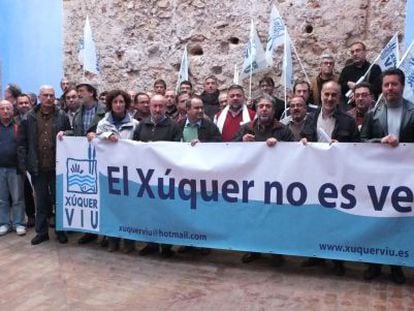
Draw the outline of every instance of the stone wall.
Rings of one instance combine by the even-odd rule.
[[[307,73],[311,77],[317,73],[320,54],[330,52],[334,54],[337,62],[336,71],[340,71],[349,55],[349,44],[356,40],[363,40],[369,48],[368,58],[372,60],[396,31],[400,31],[400,40],[404,30],[405,8],[406,0],[297,0],[293,1],[249,0],[136,0],[64,0],[64,69],[67,76],[74,81],[82,80],[82,69],[78,60],[79,41],[82,35],[85,18],[88,14],[100,59],[101,75],[99,80],[100,90],[118,87],[128,90],[151,90],[153,82],[156,78],[163,78],[171,88],[175,86],[184,45],[188,44],[190,68],[190,79],[195,85],[196,90],[201,90],[203,80],[207,75],[216,74],[223,88],[232,82],[235,63],[241,66],[243,51],[248,39],[251,15],[255,20],[257,29],[262,42],[266,41],[271,5],[275,4],[286,24],[290,35]],[[280,83],[281,51],[275,53],[275,66],[268,72],[274,79],[276,83]],[[252,84],[256,85],[263,74],[255,76]],[[299,72],[299,64],[295,61],[295,71]],[[244,85],[248,86],[248,81],[244,81]]]

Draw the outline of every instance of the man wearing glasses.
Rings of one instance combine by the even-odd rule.
[[[373,97],[370,83],[365,82],[361,82],[354,87],[354,95],[355,107],[348,112],[355,120],[357,124],[359,130],[360,130],[364,121],[365,115],[367,111],[373,107],[375,103]]]

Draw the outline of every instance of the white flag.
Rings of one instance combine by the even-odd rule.
[[[189,79],[189,64],[188,59],[187,46],[185,46],[181,61],[176,88],[177,92],[179,89],[180,83],[184,81],[188,81]]]
[[[266,69],[268,65],[265,57],[265,53],[262,45],[256,31],[253,20],[251,22],[251,28],[250,32],[249,41],[245,49],[244,56],[244,60],[240,78],[243,79],[253,74],[261,71]]]
[[[273,5],[271,12],[269,28],[267,41],[266,52],[266,58],[269,65],[273,65],[273,56],[272,58],[273,53],[277,48],[279,46],[283,44],[285,31],[286,31],[284,23],[275,5]]]
[[[291,41],[289,36],[287,32],[285,32],[284,52],[283,63],[283,71],[282,78],[283,84],[287,90],[293,91],[294,82],[293,71],[292,58],[291,45]]]
[[[96,51],[95,43],[93,39],[92,32],[88,16],[87,16],[84,28],[83,39],[83,44],[81,40],[81,44],[79,54],[79,61],[83,66],[83,70],[95,74],[99,74],[99,69]]]
[[[239,73],[240,73],[238,68],[237,63],[234,68],[233,84],[238,85],[240,84]]]
[[[414,103],[414,40],[410,45],[408,49],[406,51],[398,67],[400,69],[404,72],[405,76],[405,84],[403,96],[406,99]]]
[[[381,52],[378,58],[377,64],[381,67],[381,70],[384,71],[389,68],[396,67],[399,61],[399,52],[398,33],[396,33],[390,40]]]

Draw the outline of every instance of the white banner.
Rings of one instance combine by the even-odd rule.
[[[188,143],[175,143],[163,142],[145,143],[121,140],[117,144],[95,139],[91,145],[81,137],[67,137],[57,143],[57,229],[85,231],[143,241],[217,248],[376,262],[414,266],[414,247],[411,239],[414,234],[414,175],[407,172],[414,156],[414,144],[405,144],[393,149],[380,144],[336,144],[310,143],[305,146],[300,143],[279,143],[273,147],[266,146],[265,142],[245,143],[199,143],[193,147]]]

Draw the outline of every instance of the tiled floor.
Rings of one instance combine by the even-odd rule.
[[[305,268],[299,267],[301,259],[289,257],[284,267],[274,267],[270,256],[248,264],[241,264],[241,253],[226,251],[214,251],[206,256],[199,254],[179,254],[169,259],[162,259],[157,256],[141,257],[136,252],[126,255],[120,252],[110,254],[96,243],[80,246],[76,242],[80,234],[71,234],[69,244],[61,245],[51,236],[51,240],[36,246],[30,246],[30,240],[34,235],[33,230],[24,237],[17,237],[13,232],[0,238],[0,274],[1,278],[0,301],[0,310],[198,310],[229,310],[233,311],[250,310],[414,310],[414,276],[413,269],[406,269],[408,283],[400,287],[390,282],[387,274],[374,282],[366,282],[361,279],[361,273],[364,268],[362,264],[347,263],[348,270],[345,277],[332,276],[329,263],[325,267]]]

